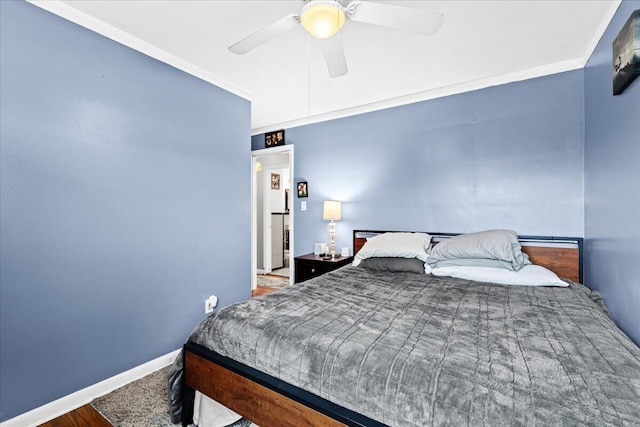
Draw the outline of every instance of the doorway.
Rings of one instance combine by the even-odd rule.
[[[265,293],[271,289],[277,289],[294,283],[293,243],[294,239],[294,194],[291,190],[294,176],[293,157],[294,148],[292,144],[271,148],[252,151],[252,197],[251,205],[252,227],[251,239],[252,253],[252,281],[251,286],[252,292]]]

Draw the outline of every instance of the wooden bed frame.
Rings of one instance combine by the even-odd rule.
[[[384,424],[337,405],[327,400],[193,343],[188,343],[184,345],[183,357],[184,367],[183,394],[183,425],[191,424],[193,416],[193,403],[196,389],[262,427],[345,426],[384,426]],[[571,237],[533,236],[519,236],[523,249],[533,263],[543,266],[553,271],[559,276],[578,282],[582,282],[583,260],[583,239]],[[386,231],[353,230],[353,246],[355,254],[364,244],[367,238]],[[429,233],[436,243],[456,235],[452,233]]]
[[[527,253],[532,263],[543,266],[557,274],[559,276],[570,280],[576,282],[582,283],[583,265],[582,257],[583,247],[583,238],[571,237],[537,236],[519,236],[519,240],[522,246],[522,251]],[[387,231],[353,230],[353,242],[354,254],[360,250],[368,238]],[[432,242],[436,244],[461,233],[429,233],[432,237]]]

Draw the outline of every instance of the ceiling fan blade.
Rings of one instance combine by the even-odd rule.
[[[345,75],[348,71],[346,60],[341,39],[340,40],[340,35],[339,33],[329,38],[321,40],[323,51],[329,75],[332,79],[338,77]]]
[[[429,35],[435,34],[442,25],[444,18],[443,14],[421,10],[364,1],[352,1],[347,7],[347,14],[352,20],[377,25]]]
[[[298,14],[290,14],[276,21],[264,28],[252,34],[240,41],[232,45],[228,48],[230,52],[240,55],[245,54],[266,42],[276,36],[291,29],[299,24],[300,18]]]

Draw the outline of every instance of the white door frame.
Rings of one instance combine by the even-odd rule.
[[[251,153],[251,289],[254,290],[257,286],[257,190],[257,176],[256,172],[257,158],[263,156],[281,154],[285,153],[289,155],[289,180],[291,187],[290,192],[291,202],[289,212],[289,248],[290,260],[289,267],[290,271],[289,284],[293,285],[295,276],[293,259],[294,249],[294,231],[295,199],[293,191],[294,187],[294,145],[285,145],[267,149],[253,150]]]
[[[272,234],[271,227],[271,216],[270,214],[273,210],[271,206],[272,199],[271,190],[269,183],[270,181],[266,177],[275,172],[281,173],[283,168],[289,168],[289,162],[285,164],[263,165],[262,171],[265,175],[264,188],[262,189],[263,193],[263,227],[262,225],[263,234],[262,238],[263,244],[263,269],[264,274],[268,274],[273,270],[272,259],[272,251],[271,238]],[[258,187],[256,191],[262,191]],[[258,206],[256,204],[256,211],[258,210]],[[257,251],[256,253],[256,261],[257,259]]]

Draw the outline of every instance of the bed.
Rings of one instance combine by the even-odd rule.
[[[194,389],[203,393],[261,426],[329,426],[530,425],[631,425],[640,423],[640,350],[613,323],[598,295],[579,284],[582,273],[582,238],[520,236],[523,251],[533,263],[545,266],[567,280],[568,287],[507,286],[471,280],[405,272],[392,273],[348,266],[279,292],[235,304],[206,319],[194,331],[172,369],[170,380],[172,411],[185,425],[191,421]],[[366,239],[384,232],[355,230],[354,253],[362,247]],[[456,234],[431,234],[435,243],[449,239]]]

